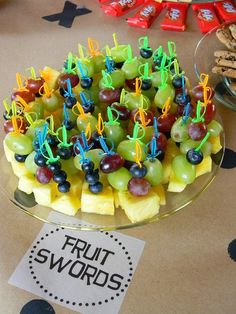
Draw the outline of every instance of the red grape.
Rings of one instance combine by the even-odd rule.
[[[188,133],[191,139],[197,141],[198,141],[202,140],[205,136],[207,132],[207,127],[205,123],[203,122],[192,122],[187,126],[188,128]]]
[[[44,79],[43,78],[39,78],[37,79],[28,79],[26,84],[26,88],[30,91],[35,94],[39,92],[40,89],[44,83]]]
[[[155,136],[156,142],[157,150],[162,150],[160,151],[165,152],[166,148],[167,148],[167,144],[168,144],[166,136],[162,132],[158,132],[158,137]]]
[[[43,166],[45,167],[38,167],[38,168],[36,172],[36,179],[42,184],[46,184],[50,182],[50,181],[53,176],[53,172],[50,170],[49,170],[47,166]]]
[[[131,90],[134,91],[135,90],[136,82],[136,76],[135,78],[131,79],[125,81],[126,86]]]
[[[146,110],[146,115],[144,112],[145,123],[147,123],[148,121],[147,127],[149,125],[153,125],[153,120],[154,116],[152,112],[153,111],[148,110],[147,112]],[[140,114],[136,112],[140,111],[139,110],[138,108],[135,109],[131,112],[131,117],[130,115],[131,120],[135,123],[136,122],[142,123],[141,122]],[[150,120],[149,123],[148,120],[149,120]]]
[[[172,113],[168,113],[165,115],[159,116],[157,120],[158,120],[158,130],[161,132],[165,133],[170,131],[172,126],[174,123],[176,119],[176,116]]]
[[[105,173],[110,173],[115,171],[122,167],[123,167],[125,160],[118,154],[114,154],[112,155],[108,155],[103,158],[100,163],[100,170]]]
[[[12,125],[12,120],[8,120],[4,121],[4,130],[6,134],[14,131],[13,124]],[[25,133],[26,131],[26,123],[20,119],[16,119],[18,128],[19,128],[24,131],[22,132]]]
[[[59,86],[65,88],[63,89],[67,89],[67,79],[71,80],[70,81],[71,85],[72,88],[76,86],[79,82],[79,78],[78,75],[77,75],[70,73],[62,73],[58,78],[58,82]]]
[[[124,121],[129,119],[130,115],[130,110],[126,107],[117,102],[115,102],[111,104],[111,108],[113,108],[118,111],[119,115],[119,120],[120,120]]]
[[[135,196],[143,196],[147,194],[148,193],[151,186],[151,185],[146,179],[142,178],[131,178],[128,184],[128,188],[129,192]]]
[[[112,104],[114,102],[115,102],[119,101],[121,92],[119,88],[115,89],[104,89],[100,90],[99,95],[99,97],[100,101],[105,103]]]
[[[191,91],[192,95],[196,102],[199,100],[201,101],[205,100],[203,98],[203,86],[199,85],[196,85]],[[212,99],[214,95],[214,91],[212,88],[212,93],[210,99]],[[210,92],[208,90],[207,95],[208,98],[210,96]]]
[[[27,103],[29,103],[35,100],[35,96],[33,92],[32,91],[24,90],[19,90],[14,92],[13,91],[11,98],[12,100],[16,100],[17,102],[17,96],[19,96]]]

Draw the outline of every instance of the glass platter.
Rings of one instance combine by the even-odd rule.
[[[56,215],[51,215],[54,211],[50,208],[41,206],[36,203],[33,196],[25,194],[17,189],[18,183],[18,178],[13,174],[11,166],[7,161],[2,147],[0,148],[1,156],[0,160],[2,172],[1,179],[1,184],[3,192],[17,208],[21,210],[25,213],[42,221],[67,228],[81,230],[113,230],[129,228],[159,221],[166,218],[182,209],[193,201],[208,187],[215,177],[222,161],[225,146],[224,135],[222,133],[221,142],[223,148],[220,152],[212,156],[212,172],[202,175],[195,180],[193,184],[187,186],[184,191],[180,193],[166,192],[166,199],[167,201],[165,206],[161,206],[159,214],[149,219],[136,223],[131,223],[121,208],[116,209],[114,216],[91,214],[87,214],[80,211],[71,219],[70,216],[62,214]],[[217,121],[221,121],[217,117]]]
[[[194,55],[194,64],[195,72],[200,80],[200,73],[209,73],[209,84],[214,88],[215,92],[215,97],[217,101],[218,101],[231,110],[236,111],[236,90],[231,90],[231,84],[236,82],[230,79],[223,76],[212,73],[212,69],[215,63],[214,51],[219,50],[228,50],[217,38],[215,33],[218,28],[223,28],[230,24],[235,23],[236,21],[230,21],[232,22],[225,23],[205,34],[202,38],[198,43]]]

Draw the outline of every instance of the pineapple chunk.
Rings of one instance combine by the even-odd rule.
[[[36,182],[35,178],[33,174],[24,174],[26,175],[22,175],[19,179],[18,185],[18,189],[26,193],[27,194],[31,194],[33,192],[33,188],[36,183]]]
[[[10,161],[15,160],[14,155],[15,155],[13,151],[10,150],[7,146],[5,142],[5,139],[3,142],[3,146],[5,155],[8,162],[12,162]]]
[[[211,153],[214,154],[218,153],[222,148],[222,146],[220,140],[220,135],[219,135],[215,137],[214,136],[210,136],[209,138],[209,142],[212,144],[212,148]]]
[[[166,199],[165,190],[162,184],[158,184],[158,185],[152,187],[152,189],[160,198],[160,205],[166,205]]]
[[[56,90],[58,86],[58,83],[57,83],[60,72],[50,67],[46,66],[45,66],[42,71],[40,71],[41,76],[45,81],[47,83],[50,90],[52,89]]]
[[[119,198],[119,192],[115,189],[113,189],[114,202],[115,208],[121,207],[120,201]]]
[[[81,205],[81,210],[82,212],[95,213],[105,215],[114,215],[115,208],[114,205],[113,189],[109,186],[103,188],[103,191],[97,194],[94,194],[89,191],[87,183],[84,183],[82,188]]]
[[[76,196],[73,195],[71,191],[70,192],[63,194],[62,192],[60,196],[56,196],[56,198],[52,201],[51,206],[53,209],[57,211],[67,215],[74,216],[78,211],[81,205],[80,197]]]
[[[176,177],[173,171],[171,170],[170,178],[167,190],[169,192],[182,192],[185,188],[188,185],[178,179]]]
[[[35,197],[35,201],[39,204],[43,206],[51,207],[51,205],[55,197],[56,185],[55,183],[51,182],[47,184],[41,184],[36,181],[35,180],[35,184],[32,189]]]
[[[78,197],[80,200],[82,190],[83,180],[82,175],[81,177],[78,173],[78,175],[75,175],[68,177],[68,181],[69,181],[71,185],[70,189],[70,193],[74,196]],[[62,194],[59,191],[60,195]]]
[[[204,158],[200,164],[196,165],[196,177],[200,177],[199,176],[212,171],[212,160],[210,156],[208,156],[204,157]]]
[[[167,184],[169,181],[172,167],[171,169],[171,159],[169,158],[164,158],[163,163],[162,161],[163,171],[163,178],[161,182],[163,184]]]
[[[160,197],[155,193],[151,190],[150,190],[148,194],[144,196],[135,196],[130,193],[131,192],[125,191],[119,191],[118,193],[121,206],[124,210],[126,214],[133,224],[134,223],[139,222],[153,217],[154,216],[159,213],[160,201]]]
[[[25,175],[29,175],[30,173],[26,168],[24,163],[17,162],[14,158],[11,162],[12,168],[13,171],[16,176],[20,178],[21,176]]]

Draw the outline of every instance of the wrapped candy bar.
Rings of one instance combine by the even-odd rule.
[[[223,21],[227,21],[234,20],[236,19],[236,9],[232,1],[223,1],[215,3],[215,8],[218,15]]]
[[[123,15],[134,9],[140,5],[144,4],[144,0],[118,0],[111,2],[112,3],[102,5],[102,9],[106,14],[111,15],[118,17]]]
[[[218,19],[214,10],[214,4],[212,3],[203,3],[199,4],[193,4],[192,7],[196,15],[198,22],[199,27],[202,33],[206,33],[213,29],[214,28],[220,25],[220,23]]]
[[[145,3],[139,11],[136,12],[134,16],[127,19],[127,23],[131,26],[145,28],[149,28],[156,18],[157,18],[161,11],[163,7],[161,3],[156,2],[152,0],[150,0],[146,2]]]
[[[161,28],[164,30],[180,31],[184,31],[186,28],[185,19],[186,21],[186,13],[188,8],[188,4],[184,3],[171,3],[169,2],[164,5],[167,7],[167,11],[166,15],[164,19],[161,23]]]

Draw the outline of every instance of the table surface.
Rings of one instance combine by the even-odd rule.
[[[210,187],[193,203],[177,214],[159,223],[122,231],[126,234],[146,241],[146,246],[119,313],[148,313],[183,314],[187,313],[230,314],[236,311],[236,263],[228,257],[227,246],[236,236],[235,169],[221,169]],[[136,45],[138,37],[148,35],[152,47],[162,44],[165,48],[167,40],[175,40],[180,61],[193,83],[197,82],[193,67],[193,54],[197,43],[202,36],[198,28],[196,20],[190,7],[188,12],[187,23],[188,27],[186,32],[167,32],[160,30],[159,22],[163,19],[163,11],[149,31],[127,27],[124,16],[118,19],[104,15],[96,0],[73,1],[92,10],[92,14],[76,17],[71,28],[60,27],[57,22],[51,23],[46,21],[41,17],[63,11],[64,1],[44,0],[12,0],[4,1],[0,0],[0,96],[1,100],[8,95],[15,84],[15,73],[33,65],[37,70],[47,64],[56,68],[70,51],[76,51],[77,43],[85,44],[87,37],[96,38],[102,43],[112,42],[112,33],[115,32],[122,43],[129,42]],[[19,313],[22,306],[36,296],[8,284],[8,279],[24,254],[42,227],[42,223],[15,208],[5,196],[1,194],[2,198],[0,212],[1,217],[0,230],[0,305],[1,313],[10,314]],[[235,129],[236,113],[218,105],[218,110],[224,122],[226,137],[226,147],[236,151],[236,136]],[[56,313],[61,314],[74,312],[53,304]]]

